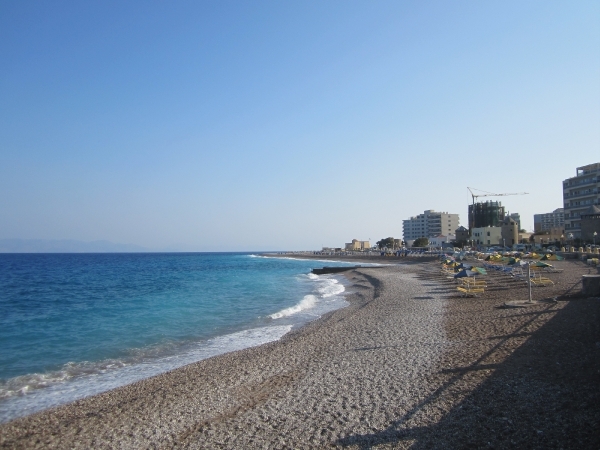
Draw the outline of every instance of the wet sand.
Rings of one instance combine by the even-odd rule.
[[[0,446],[4,448],[326,448],[600,448],[600,299],[579,298],[581,274],[599,272],[577,261],[555,262],[564,272],[549,275],[556,285],[533,289],[534,299],[558,299],[521,309],[502,309],[505,300],[526,300],[528,286],[505,275],[490,272],[488,290],[478,298],[460,298],[453,282],[440,272],[439,263],[415,260],[379,269],[357,268],[345,274],[352,283],[348,297],[351,306],[331,313],[273,343],[215,357],[99,395],[0,425]]]

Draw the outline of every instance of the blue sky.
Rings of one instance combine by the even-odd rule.
[[[402,220],[430,209],[459,213],[465,225],[469,186],[493,192],[530,192],[525,196],[499,198],[510,212],[520,212],[524,227],[533,228],[533,215],[562,207],[561,180],[574,175],[577,166],[600,161],[600,2],[556,2],[366,2],[344,1],[314,2],[0,2],[0,212],[0,238],[106,240],[157,249],[174,248],[192,251],[306,249],[342,245],[353,238],[374,240],[402,234]]]

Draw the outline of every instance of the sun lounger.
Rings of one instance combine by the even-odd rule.
[[[483,288],[487,287],[487,282],[484,280],[475,280],[467,278],[461,278],[460,280],[461,284],[472,287],[483,287]]]
[[[484,288],[474,287],[466,287],[458,286],[457,289],[461,294],[463,297],[472,296],[477,296],[475,295],[480,294],[484,293]]]
[[[536,286],[541,286],[554,285],[554,283],[551,279],[544,277],[532,277],[531,280],[532,284]]]

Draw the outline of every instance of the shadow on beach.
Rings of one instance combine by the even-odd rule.
[[[485,338],[498,341],[491,348],[466,367],[444,367],[437,374],[439,388],[401,417],[392,422],[387,429],[371,434],[346,436],[335,443],[341,447],[369,448],[375,445],[424,448],[600,448],[600,344],[600,298],[572,299],[565,307],[554,311],[551,305],[537,310],[524,312],[528,319],[509,334]],[[429,426],[423,426],[418,417],[422,411],[439,408],[443,410],[447,399],[461,397],[449,411],[441,412],[441,418]],[[502,362],[495,362],[494,354],[512,339],[527,339]],[[551,312],[554,316],[532,333],[527,330],[534,321]],[[463,386],[483,375],[479,386],[462,394]],[[411,422],[420,422],[421,426],[411,426]],[[513,316],[496,319],[509,321]]]

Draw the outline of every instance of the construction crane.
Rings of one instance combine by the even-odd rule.
[[[475,226],[475,199],[479,197],[502,196],[523,195],[527,195],[527,192],[515,193],[504,193],[498,194],[489,192],[474,188],[467,187],[472,197],[472,225]],[[485,193],[483,194],[473,194],[473,190]]]

